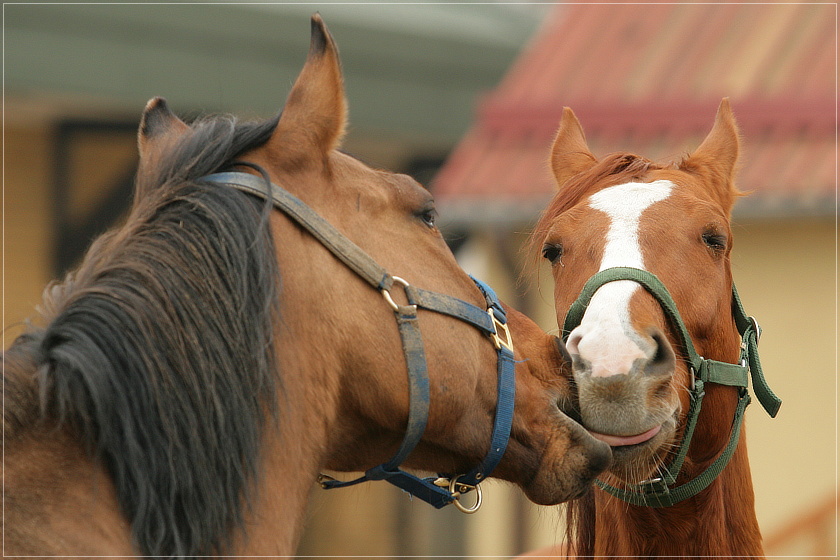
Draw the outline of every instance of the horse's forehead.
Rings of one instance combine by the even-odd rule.
[[[669,197],[672,193],[675,187],[674,183],[668,180],[659,180],[651,182],[631,182],[609,187],[595,193],[589,199],[589,206],[606,213],[613,220],[638,220],[642,212],[652,205]]]
[[[354,184],[368,194],[378,193],[385,196],[400,195],[411,191],[413,186],[412,181],[408,176],[376,168],[353,156],[340,152],[335,152],[334,156],[333,165],[338,172],[334,176],[347,179],[342,186],[349,189],[349,185]]]

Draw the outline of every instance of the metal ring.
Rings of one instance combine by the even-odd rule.
[[[461,487],[476,491],[476,502],[470,507],[464,506],[460,501],[461,492],[457,489],[459,485],[457,481],[459,477],[455,477],[450,482],[449,487],[449,491],[452,495],[454,499],[453,503],[460,512],[467,514],[471,514],[477,512],[482,504],[482,491],[479,485],[472,486],[463,484],[460,484]]]
[[[400,306],[395,302],[390,293],[390,289],[386,288],[382,288],[381,292],[384,298],[391,308],[396,312],[400,312]],[[396,283],[400,284],[405,288],[409,287],[410,284],[405,280],[397,276],[392,276],[392,280]],[[416,305],[414,306],[416,310]]]
[[[754,316],[749,316],[748,319],[752,325],[756,333],[756,342],[758,343],[760,340],[762,332],[762,330],[757,320]]]

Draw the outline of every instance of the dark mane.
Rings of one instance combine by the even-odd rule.
[[[585,197],[594,193],[606,187],[636,180],[643,180],[650,170],[666,168],[642,157],[627,153],[614,153],[606,156],[589,169],[570,178],[558,191],[538,221],[531,236],[530,254],[540,255],[544,240],[551,228],[556,218],[574,206]]]
[[[92,245],[79,269],[46,289],[44,301],[45,328],[27,332],[3,357],[36,370],[38,386],[26,394],[19,382],[8,379],[6,398],[33,400],[39,392],[46,417],[69,423],[111,472],[121,506],[131,523],[135,543],[144,555],[173,557],[224,553],[230,530],[242,522],[242,513],[258,463],[260,440],[264,424],[272,419],[278,381],[272,339],[280,278],[267,218],[270,206],[243,193],[201,181],[200,177],[229,166],[237,156],[266,142],[277,120],[245,125],[227,117],[203,118],[157,165],[136,180],[139,195],[124,226],[102,236]],[[32,418],[20,413],[11,416],[17,429]]]

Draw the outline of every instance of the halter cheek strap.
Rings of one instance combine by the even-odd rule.
[[[497,296],[489,286],[471,277],[485,298],[487,308],[483,309],[457,298],[415,287],[399,277],[390,274],[366,253],[298,198],[270,181],[262,168],[249,163],[239,162],[260,171],[263,177],[241,172],[224,172],[207,176],[203,180],[226,185],[271,201],[275,206],[307,231],[335,256],[381,294],[394,312],[400,335],[408,373],[410,402],[407,428],[399,449],[390,460],[367,471],[363,476],[351,481],[340,481],[326,475],[320,475],[319,482],[324,489],[341,488],[372,480],[385,480],[437,508],[453,503],[464,513],[474,513],[481,504],[481,492],[478,484],[492,473],[504,454],[510,434],[514,410],[515,387],[513,346],[507,324],[506,314]],[[497,403],[490,448],[482,462],[466,474],[458,475],[447,474],[430,478],[421,478],[399,468],[421,440],[428,420],[430,397],[429,381],[425,353],[418,318],[418,309],[440,313],[464,321],[490,337],[497,351]],[[460,503],[460,495],[474,489],[478,491],[474,505],[467,507]],[[391,293],[396,284],[403,288],[408,304],[397,305]]]
[[[390,460],[367,471],[363,476],[351,481],[339,481],[322,474],[319,481],[324,489],[350,486],[371,480],[385,480],[438,508],[453,503],[464,513],[473,513],[481,505],[479,484],[491,473],[503,456],[511,430],[515,396],[514,357],[503,309],[496,295],[485,283],[472,278],[485,296],[488,306],[488,312],[462,301],[404,284],[408,305],[395,307],[409,375],[410,408],[408,426],[399,450]],[[497,381],[498,389],[497,404],[490,449],[481,463],[466,474],[422,478],[399,468],[421,439],[428,415],[429,400],[429,385],[424,353],[417,323],[417,308],[449,315],[472,325],[491,337],[498,352]],[[465,507],[458,499],[461,494],[477,488],[479,497],[473,507]],[[395,277],[396,283],[404,283],[402,279]]]
[[[601,271],[588,280],[579,297],[571,306],[564,321],[563,338],[567,339],[572,330],[579,325],[594,294],[604,284],[615,281],[628,280],[638,283],[654,296],[670,320],[680,339],[692,377],[690,392],[690,405],[683,437],[675,456],[659,477],[623,488],[616,488],[596,479],[596,485],[616,497],[637,506],[668,507],[695,495],[705,489],[725,469],[737,446],[745,410],[751,399],[748,390],[750,378],[757,398],[770,417],[775,417],[782,403],[770,388],[763,374],[757,350],[760,329],[755,319],[747,316],[734,284],[732,290],[732,306],[734,319],[741,337],[741,352],[739,364],[734,364],[703,358],[696,351],[687,328],[672,297],[662,282],[650,272],[636,268],[616,267]],[[698,476],[679,486],[673,487],[688,451],[701,410],[706,383],[715,383],[739,388],[739,396],[727,444],[715,461]]]

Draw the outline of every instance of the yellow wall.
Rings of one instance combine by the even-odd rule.
[[[27,127],[6,125],[5,129],[4,168],[4,232],[3,319],[5,347],[21,332],[25,318],[38,319],[34,307],[40,302],[42,290],[53,275],[55,225],[52,221],[52,187],[54,164],[54,140],[52,126]],[[84,219],[92,206],[114,183],[136,164],[136,143],[133,136],[122,132],[77,134],[68,159],[71,177],[75,180],[69,193],[67,212],[72,223],[77,224]]]
[[[783,221],[771,223],[747,223],[736,229],[733,269],[737,285],[748,313],[754,314],[765,331],[759,344],[765,372],[771,386],[784,401],[777,418],[771,420],[756,403],[747,411],[747,430],[759,519],[767,537],[790,520],[836,492],[837,424],[837,346],[836,232],[833,220],[815,222]]]
[[[3,234],[3,348],[7,347],[23,329],[23,320],[34,315],[34,308],[41,298],[41,293],[50,275],[51,239],[49,184],[52,162],[49,156],[51,139],[48,129],[7,128],[5,132],[4,161]]]

